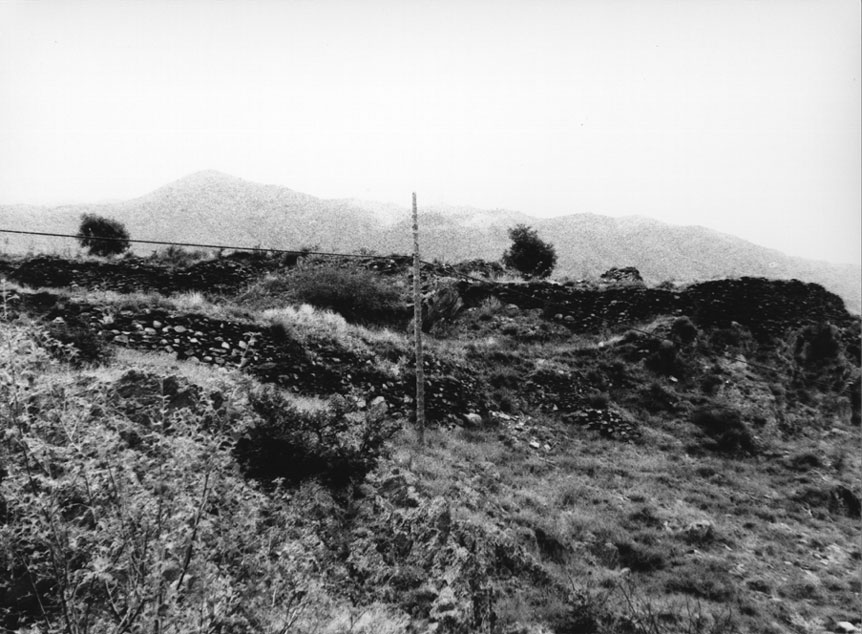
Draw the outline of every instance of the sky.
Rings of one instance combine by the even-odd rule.
[[[411,0],[170,0],[0,0],[0,203],[58,204],[135,198],[195,171],[214,169],[252,181],[275,184],[323,198],[355,198],[409,205],[412,191],[422,203],[510,209],[541,217],[588,212],[613,216],[644,215],[675,224],[702,225],[801,257],[862,264],[862,25],[859,0]]]

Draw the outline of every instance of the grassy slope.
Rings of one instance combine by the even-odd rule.
[[[825,631],[837,621],[855,618],[851,606],[859,601],[857,521],[829,507],[828,490],[860,480],[859,429],[849,426],[841,407],[815,392],[807,405],[779,404],[764,377],[747,365],[691,353],[692,376],[706,362],[725,379],[715,400],[735,405],[751,420],[760,417],[758,456],[730,455],[705,450],[705,437],[688,419],[702,395],[697,379],[672,380],[623,359],[613,345],[598,346],[598,338],[553,333],[545,343],[524,342],[524,333],[542,329],[538,314],[489,305],[466,315],[430,347],[435,354],[478,369],[497,390],[491,398],[511,412],[483,429],[432,430],[423,448],[406,431],[392,438],[387,455],[352,495],[334,494],[310,482],[284,493],[267,493],[243,476],[233,451],[238,435],[257,420],[248,407],[249,394],[261,388],[245,376],[150,354],[122,351],[106,366],[76,368],[46,352],[36,324],[2,325],[4,430],[2,495],[5,580],[0,608],[30,615],[42,631],[89,619],[94,632],[135,617],[136,628],[188,631],[203,623],[243,631],[402,631],[438,623],[442,631],[696,631],[729,631],[721,617],[729,614],[740,631],[779,632]],[[508,381],[547,367],[583,375],[592,370],[605,378],[622,362],[626,380],[606,385],[608,408],[639,424],[642,434],[635,444],[607,439],[544,409]],[[310,337],[328,336],[366,347],[408,347],[399,334],[373,334],[333,318],[286,311],[281,316]],[[186,407],[168,408],[144,381],[125,401],[116,395],[128,370],[143,370],[161,381],[174,375],[225,403],[199,398]],[[671,411],[648,412],[645,385],[673,395],[681,404]],[[478,619],[479,596],[487,596],[496,619]],[[323,403],[290,397],[306,410],[326,408]],[[30,586],[44,599],[40,609]]]

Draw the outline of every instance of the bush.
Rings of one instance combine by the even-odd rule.
[[[556,264],[557,258],[555,249],[552,245],[541,240],[535,230],[523,224],[519,224],[507,231],[512,242],[512,246],[502,255],[502,261],[505,266],[519,271],[526,278],[534,277],[545,278],[549,276]]]
[[[4,421],[4,442],[0,443],[0,632],[232,632],[313,631],[315,623],[295,623],[306,607],[312,620],[327,598],[313,577],[320,572],[316,552],[296,538],[298,518],[287,502],[265,496],[238,477],[228,447],[231,438],[215,432],[200,433],[198,416],[182,409],[170,416],[173,434],[150,433],[114,410],[105,384],[91,376],[59,375],[39,335],[16,325],[0,324],[0,376],[13,379],[0,381],[0,420]],[[129,443],[128,430],[139,439]]]
[[[841,350],[841,345],[839,339],[839,332],[836,327],[828,323],[807,326],[801,330],[796,339],[794,355],[801,365],[813,365],[837,359]]]
[[[689,594],[700,598],[719,603],[730,602],[737,596],[736,585],[731,575],[726,568],[726,564],[718,561],[707,560],[705,561],[694,561],[676,569],[673,576],[668,579],[665,586],[668,591]]]
[[[398,426],[383,421],[381,415],[362,415],[350,409],[342,398],[336,396],[326,409],[310,412],[298,410],[278,389],[267,387],[249,394],[249,404],[259,419],[245,430],[235,446],[235,455],[246,475],[267,484],[280,480],[288,485],[296,485],[307,479],[315,479],[333,488],[341,488],[360,481],[376,464],[383,450],[383,444],[394,432]]]
[[[112,356],[112,349],[86,324],[75,321],[65,322],[58,321],[49,323],[46,329],[49,339],[45,343],[46,348],[57,358],[70,363],[75,366],[83,364],[104,362]]]
[[[629,568],[634,571],[639,572],[649,572],[662,569],[667,565],[665,553],[651,545],[639,543],[635,541],[624,540],[616,543],[619,554],[619,561],[621,566]]]
[[[34,288],[49,287],[59,288],[71,285],[74,278],[67,261],[51,256],[40,256],[33,258],[29,258],[22,262],[14,272],[12,278],[20,283]]]
[[[675,319],[671,326],[671,335],[678,341],[684,345],[690,344],[697,338],[698,332],[697,328],[688,316],[682,316]]]
[[[297,301],[310,304],[318,308],[328,309],[339,313],[347,320],[354,323],[373,324],[391,324],[408,318],[407,306],[402,300],[397,289],[383,281],[373,273],[366,270],[343,269],[330,266],[297,269],[290,278],[292,294]]]
[[[160,263],[173,267],[184,268],[188,267],[192,264],[207,259],[211,259],[211,253],[206,250],[187,250],[180,246],[171,245],[164,249],[153,252],[152,259]]]
[[[431,332],[435,325],[439,325],[438,332],[447,324],[451,324],[457,315],[462,311],[464,304],[457,286],[453,284],[449,284],[438,289],[434,294],[423,303],[422,324],[422,332]]]
[[[82,219],[77,236],[82,248],[87,248],[90,255],[105,256],[115,255],[125,252],[130,247],[129,234],[125,228],[120,222],[93,214],[82,214]]]
[[[701,389],[703,393],[709,396],[713,396],[718,393],[720,387],[724,385],[724,379],[720,376],[714,373],[710,373],[705,375],[701,381]]]
[[[712,448],[718,451],[729,453],[743,452],[752,454],[757,450],[754,438],[738,411],[724,406],[706,406],[693,411],[691,421],[705,432],[713,441]]]
[[[645,366],[652,371],[658,374],[670,375],[676,373],[681,369],[677,356],[677,348],[673,341],[666,339],[662,339],[657,345],[655,350],[645,358]]]

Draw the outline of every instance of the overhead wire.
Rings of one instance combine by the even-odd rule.
[[[291,250],[266,247],[254,247],[234,245],[226,245],[169,241],[100,237],[92,238],[101,242],[121,242],[141,244],[163,245],[224,250],[262,252],[298,255],[315,255],[365,259],[371,258],[384,259],[390,259],[394,257],[411,257],[405,255],[395,254],[388,256],[369,254],[346,253],[301,249]],[[5,229],[0,228],[0,233],[80,239],[78,234],[68,234]]]

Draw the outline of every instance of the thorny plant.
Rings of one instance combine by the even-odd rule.
[[[644,597],[630,577],[625,575],[612,589],[620,596],[624,614],[616,626],[620,630],[624,629],[632,634],[667,634],[671,632],[678,634],[736,634],[738,630],[731,607],[726,605],[718,615],[706,612],[700,602],[687,599],[681,604],[671,604],[661,607]]]
[[[687,599],[683,602],[656,602],[646,597],[629,574],[625,574],[613,580],[605,587],[598,588],[589,581],[585,586],[571,575],[567,575],[570,588],[569,601],[570,611],[567,625],[577,630],[599,634],[737,634],[739,629],[731,607],[725,605],[720,613],[713,614],[704,609],[700,601]]]
[[[289,538],[291,516],[272,507],[280,504],[247,487],[237,474],[223,438],[201,430],[193,414],[162,409],[163,423],[143,430],[110,409],[104,385],[65,373],[61,364],[45,351],[30,330],[5,323],[0,328],[4,360],[0,361],[0,416],[3,426],[0,454],[0,564],[4,605],[0,607],[0,626],[21,631],[80,633],[89,632],[286,632],[308,613],[315,595],[309,572],[313,563],[309,548]]]

